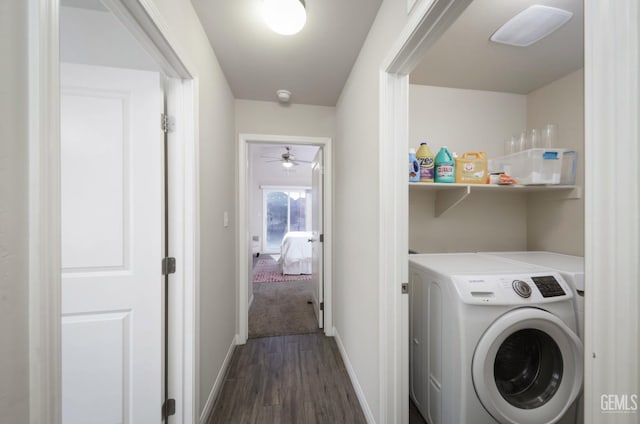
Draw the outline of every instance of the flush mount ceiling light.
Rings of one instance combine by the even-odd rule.
[[[306,13],[304,0],[263,0],[262,10],[264,19],[269,27],[275,32],[282,35],[292,35],[298,33],[304,26],[306,22]]]
[[[546,37],[558,29],[572,18],[573,13],[565,10],[547,6],[537,5],[532,5],[512,18],[501,27],[491,36],[490,40],[494,42],[521,47],[529,46]]]

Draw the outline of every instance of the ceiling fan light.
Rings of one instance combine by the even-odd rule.
[[[293,163],[287,160],[283,162],[282,161],[282,166],[285,168],[291,168],[293,165]]]
[[[529,46],[546,37],[558,29],[571,19],[573,13],[565,10],[547,6],[537,5],[532,5],[509,20],[494,33],[489,39],[494,42],[520,47],[524,47]]]
[[[292,35],[298,33],[304,26],[306,22],[306,12],[303,0],[264,0],[262,6],[263,17],[268,26],[275,32],[282,35]]]

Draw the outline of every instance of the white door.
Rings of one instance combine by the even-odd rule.
[[[309,241],[312,243],[312,274],[313,300],[314,310],[318,320],[318,324],[320,328],[324,327],[323,307],[324,297],[323,291],[324,287],[323,282],[323,243],[322,241],[323,233],[323,150],[321,147],[317,152],[312,164],[312,188],[311,192],[312,202],[312,236]]]
[[[62,411],[64,424],[111,423],[161,423],[162,385],[162,297],[163,281],[161,273],[163,230],[162,140],[160,119],[163,103],[159,73],[80,65],[62,64],[61,75],[62,306]]]

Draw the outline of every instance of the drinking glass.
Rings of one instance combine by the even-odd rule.
[[[526,130],[523,130],[520,134],[516,141],[516,152],[523,151],[527,149],[527,134]]]
[[[534,128],[529,130],[528,137],[528,148],[532,149],[534,148],[538,148],[542,147],[542,143],[540,131],[539,129]]]
[[[518,141],[516,136],[512,136],[511,138],[506,140],[504,144],[504,153],[505,155],[509,155],[517,152]]]
[[[546,148],[553,148],[557,147],[558,139],[558,125],[554,123],[549,123],[543,128],[542,135],[543,146]]]

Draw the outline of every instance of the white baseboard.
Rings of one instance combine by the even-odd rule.
[[[237,336],[234,336],[230,346],[208,397],[200,417],[199,423],[204,424],[207,422],[211,414],[217,397],[223,385],[237,342]]]
[[[333,326],[333,335],[335,339],[348,374],[368,424],[374,424],[376,423],[363,391],[360,385],[355,372],[347,354],[337,329]]]

